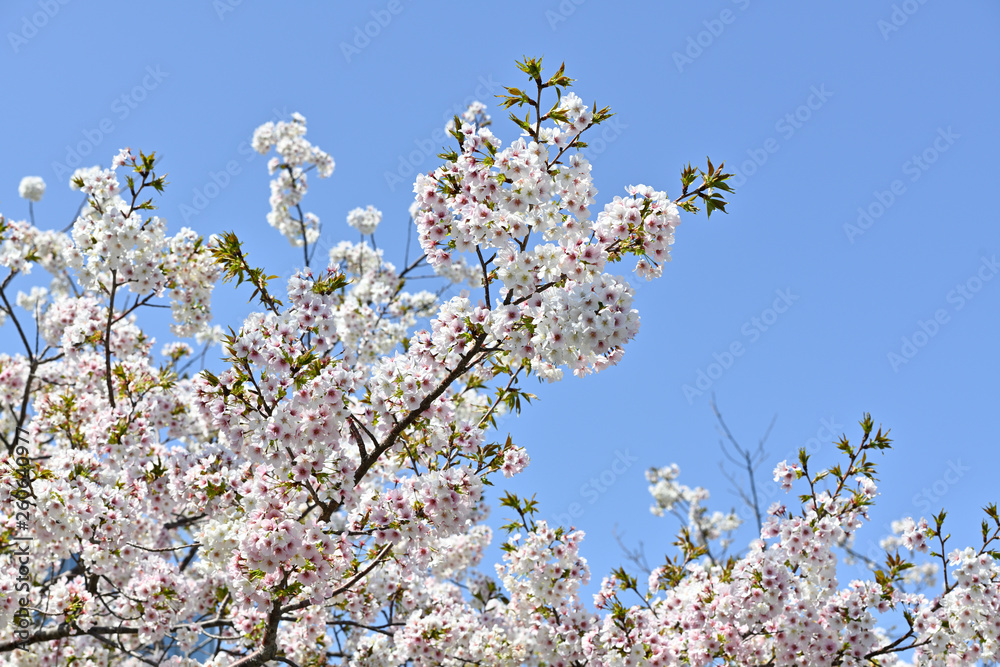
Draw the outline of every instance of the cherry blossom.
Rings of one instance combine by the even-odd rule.
[[[270,154],[270,223],[302,254],[303,266],[281,284],[244,251],[237,234],[221,230],[207,239],[151,213],[166,191],[155,155],[124,147],[107,164],[75,171],[69,186],[87,198],[66,233],[0,215],[0,316],[19,347],[0,356],[0,502],[0,548],[13,565],[0,571],[0,665],[249,666],[270,664],[379,666],[482,665],[892,665],[903,655],[917,664],[947,665],[996,660],[1000,651],[1000,516],[989,506],[981,546],[947,550],[943,516],[902,519],[884,545],[885,557],[868,580],[839,581],[838,568],[878,496],[873,458],[891,442],[866,414],[859,441],[840,440],[841,464],[816,471],[805,454],[774,469],[775,480],[802,495],[771,506],[754,541],[729,557],[736,514],[708,511],[709,491],[680,484],[676,465],[649,470],[654,513],[682,519],[675,550],[641,577],[621,568],[603,578],[594,599],[581,593],[590,580],[583,531],[551,524],[533,500],[504,495],[503,562],[485,565],[494,479],[519,474],[532,454],[497,430],[498,416],[523,410],[535,397],[521,386],[530,377],[557,382],[567,370],[582,377],[621,362],[640,325],[635,290],[616,265],[623,261],[643,280],[661,277],[683,212],[725,210],[728,174],[710,162],[706,170],[684,167],[674,197],[652,185],[629,185],[599,204],[591,164],[579,153],[591,129],[611,116],[574,94],[563,68],[543,79],[540,60],[518,62],[528,88],[508,88],[500,106],[511,108],[522,135],[505,141],[493,133],[486,105],[476,102],[445,127],[456,143],[442,153],[443,164],[415,178],[410,215],[423,255],[395,264],[374,242],[383,213],[371,205],[346,214],[362,238],[333,244],[319,256],[320,217],[302,209],[309,170],[326,179],[334,170],[333,157],[306,140],[305,117],[261,125],[252,147]],[[212,321],[211,300],[221,281],[250,294],[254,312],[224,328]],[[153,306],[170,310],[170,340],[156,341],[163,330],[147,313]],[[37,203],[44,187],[28,179],[21,195]]]
[[[32,202],[40,202],[45,192],[46,185],[43,179],[37,176],[26,176],[21,181],[18,188],[19,196]]]

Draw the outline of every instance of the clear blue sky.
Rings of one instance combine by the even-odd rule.
[[[353,236],[343,219],[350,208],[372,204],[386,212],[377,240],[401,264],[412,175],[400,171],[432,169],[442,122],[476,95],[492,105],[490,87],[523,83],[512,63],[524,54],[544,56],[549,67],[564,61],[580,95],[618,113],[603,150],[590,149],[601,204],[631,183],[647,183],[677,195],[678,167],[711,156],[741,170],[729,216],[685,217],[663,280],[637,284],[642,327],[621,365],[595,377],[536,387],[540,400],[518,419],[503,421],[534,462],[509,488],[537,493],[545,515],[581,506],[574,523],[588,532],[585,550],[598,578],[623,559],[610,534],[617,522],[631,544],[642,538],[651,556],[667,550],[675,524],[649,515],[644,469],[677,461],[685,483],[711,487],[713,508],[728,509],[735,501],[717,467],[721,456],[708,397],[713,390],[736,437],[752,444],[777,413],[765,472],[812,437],[824,439],[821,460],[832,450],[825,422],[854,438],[863,411],[893,430],[897,447],[884,458],[877,527],[899,516],[951,508],[952,533],[972,540],[985,502],[1000,500],[997,424],[1000,317],[1000,237],[992,194],[1000,112],[1000,6],[995,2],[946,3],[941,0],[820,3],[741,1],[608,3],[584,0],[419,5],[411,0],[363,3],[107,2],[8,0],[1,7],[0,73],[6,90],[0,144],[0,212],[17,219],[28,214],[16,188],[22,175],[41,175],[50,188],[35,212],[42,226],[63,227],[79,202],[65,186],[70,152],[95,147],[79,164],[107,163],[125,145],[162,154],[170,185],[159,203],[173,230],[187,223],[204,235],[235,229],[254,258],[286,276],[300,257],[265,221],[268,204],[266,159],[249,153],[245,142],[260,123],[298,110],[309,119],[309,138],[336,158],[334,177],[314,183],[305,203],[324,221],[323,244]],[[235,324],[249,293],[216,290],[218,322]],[[509,141],[516,132],[495,108],[495,131]]]

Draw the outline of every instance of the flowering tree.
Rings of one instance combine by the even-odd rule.
[[[263,125],[254,133],[254,149],[273,153],[269,222],[301,250],[304,264],[278,296],[265,269],[253,265],[233,232],[204,240],[187,228],[170,236],[149,195],[165,188],[153,155],[121,150],[110,169],[79,169],[70,184],[87,198],[69,233],[40,230],[33,222],[0,218],[1,314],[21,348],[0,356],[2,463],[0,550],[11,559],[0,575],[0,663],[18,665],[461,665],[892,664],[907,649],[923,664],[968,663],[996,657],[1000,635],[1000,585],[994,544],[1000,527],[995,507],[988,507],[981,548],[945,552],[942,518],[905,522],[873,581],[837,584],[837,549],[849,543],[876,495],[872,455],[890,442],[866,415],[859,444],[839,441],[846,464],[815,472],[805,456],[774,471],[785,486],[805,485],[795,509],[773,506],[748,552],[724,559],[711,545],[733,526],[733,518],[703,510],[706,493],[679,485],[673,467],[651,472],[657,512],[689,508],[677,550],[642,583],[623,569],[604,579],[592,608],[579,597],[590,571],[579,553],[583,533],[547,524],[532,501],[507,494],[500,502],[513,516],[494,577],[477,570],[492,532],[483,524],[490,478],[522,471],[529,455],[507,437],[493,440],[497,415],[521,408],[527,376],[558,381],[566,368],[582,376],[618,362],[639,325],[628,281],[607,269],[633,255],[635,271],[646,280],[660,276],[682,210],[725,210],[728,173],[684,167],[676,199],[645,185],[631,186],[592,216],[596,193],[582,149],[586,131],[611,116],[573,94],[563,68],[544,78],[539,60],[519,62],[528,89],[509,88],[502,102],[523,135],[506,146],[490,131],[485,106],[476,103],[447,127],[458,144],[435,170],[416,179],[411,213],[424,255],[400,268],[386,261],[372,238],[382,214],[370,205],[347,216],[363,240],[335,246],[321,269],[314,260],[320,218],[302,209],[308,174],[331,176],[334,160],[306,140],[305,118]],[[195,349],[181,340],[155,351],[137,316],[168,298],[176,337],[223,345],[224,367],[191,373]],[[210,299],[216,282],[249,283],[260,309],[227,333],[210,324]],[[945,579],[937,596],[907,592],[909,561],[896,548],[923,551],[933,544]],[[458,297],[408,290],[408,280],[421,265],[465,289]],[[13,281],[40,265],[52,282],[11,297]],[[907,625],[895,634],[879,629],[877,614],[898,611]],[[41,178],[21,183],[21,195],[36,204],[45,192]]]

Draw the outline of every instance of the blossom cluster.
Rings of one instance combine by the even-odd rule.
[[[19,196],[31,202],[40,202],[46,190],[46,185],[43,179],[37,176],[27,176],[22,179],[18,187]]]
[[[663,193],[645,185],[627,187],[628,197],[615,197],[593,220],[591,210],[596,194],[589,162],[579,153],[565,151],[600,119],[572,93],[563,96],[550,125],[525,126],[525,135],[502,149],[502,142],[472,112],[451,129],[459,143],[460,152],[453,152],[445,165],[416,179],[414,217],[427,261],[441,273],[473,253],[480,265],[486,290],[483,310],[474,316],[505,351],[510,364],[530,364],[541,377],[557,380],[566,366],[580,376],[619,362],[624,344],[638,332],[638,314],[631,308],[633,291],[625,280],[604,270],[627,254],[637,254],[636,272],[649,279],[660,274],[679,221],[677,205]]]
[[[369,205],[366,209],[356,208],[349,212],[347,218],[348,225],[355,228],[363,235],[370,235],[374,233],[382,218],[382,212]]]
[[[273,157],[268,163],[269,174],[279,174],[270,183],[271,194],[270,201],[271,210],[267,216],[268,223],[277,229],[295,246],[313,243],[319,238],[320,224],[319,217],[312,213],[303,213],[299,205],[308,188],[306,171],[314,168],[321,178],[329,177],[333,172],[335,165],[333,158],[306,140],[306,118],[296,112],[290,121],[267,122],[255,131],[252,140],[252,148],[263,155],[273,148],[281,157]],[[298,218],[293,211],[297,211]]]
[[[682,518],[698,545],[704,546],[717,541],[724,550],[732,543],[729,535],[741,525],[741,519],[733,512],[724,514],[718,510],[710,514],[703,503],[711,497],[709,491],[702,487],[691,488],[676,481],[681,471],[676,464],[648,470],[646,476],[650,484],[649,491],[656,503],[650,509],[655,516],[662,516],[667,511]]]

